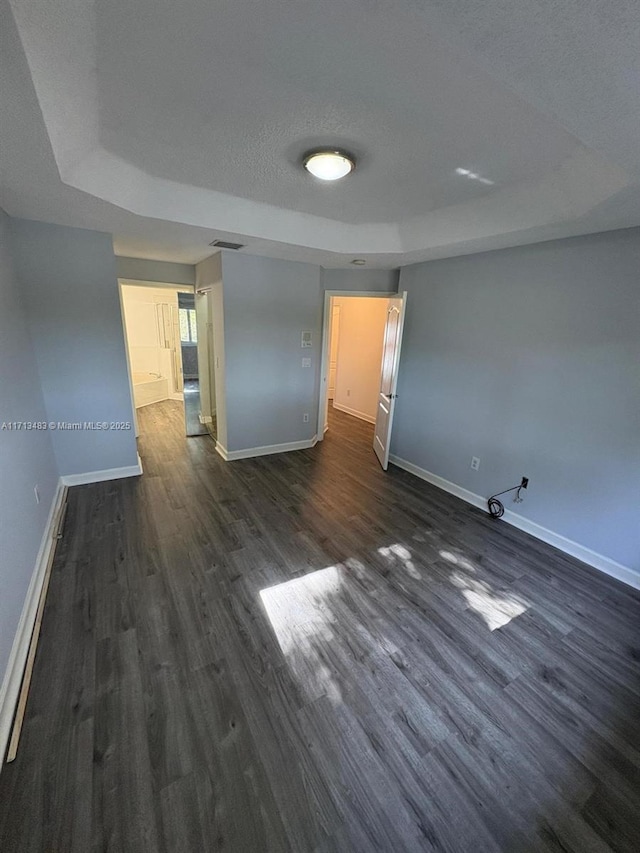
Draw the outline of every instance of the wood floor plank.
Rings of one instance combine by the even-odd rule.
[[[56,552],[18,757],[0,773],[0,850],[37,852],[112,853],[229,851],[233,853],[416,853],[424,851],[524,853],[636,852],[640,847],[640,594],[395,467],[383,473],[372,451],[372,426],[330,408],[330,429],[318,447],[293,453],[224,463],[208,435],[185,439],[181,404],[170,400],[139,411],[144,477],[70,488],[65,535]]]

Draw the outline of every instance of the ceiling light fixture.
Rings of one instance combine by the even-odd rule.
[[[351,264],[361,266],[361,265],[365,265],[366,263],[365,259],[356,258],[351,261]]]
[[[325,149],[319,149],[307,153],[303,159],[303,167],[315,177],[324,181],[334,181],[343,178],[355,169],[355,157],[341,150]]]

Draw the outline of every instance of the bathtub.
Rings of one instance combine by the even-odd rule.
[[[138,408],[167,399],[169,395],[168,380],[155,373],[133,372],[132,375],[134,402],[136,408]]]

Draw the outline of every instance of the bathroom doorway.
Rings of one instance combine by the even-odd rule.
[[[184,418],[186,434],[194,434],[187,430],[183,381],[183,356],[180,307],[180,299],[190,296],[193,304],[193,290],[184,286],[136,282],[120,281],[120,292],[133,406],[135,414],[142,408],[160,404],[179,407],[180,417]]]

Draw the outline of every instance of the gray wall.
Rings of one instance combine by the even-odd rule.
[[[218,383],[227,406],[218,406],[219,441],[230,451],[312,439],[316,432],[319,390],[322,320],[325,290],[397,292],[399,271],[349,269],[345,270],[327,270],[311,264],[271,259],[239,253],[222,252],[222,288],[213,294],[220,304],[214,314],[221,318],[222,290],[224,295],[224,327],[216,330],[214,343],[219,349],[220,371],[225,370]],[[304,329],[313,331],[313,347],[301,349],[301,333]],[[312,358],[311,368],[301,368],[301,358]],[[309,413],[309,423],[302,423],[303,413]],[[204,262],[196,266],[198,271],[207,268]]]
[[[320,268],[315,265],[223,252],[222,269],[224,296],[224,325],[227,449],[231,451],[261,446],[308,440],[315,435],[317,421],[321,302]],[[301,349],[301,333],[304,329],[313,331],[313,348]],[[302,357],[312,358],[311,368],[302,368]],[[309,413],[309,423],[303,423],[303,413]]]
[[[195,267],[189,264],[175,263],[135,258],[117,257],[117,277],[121,279],[191,285],[195,284]]]
[[[23,289],[48,420],[58,422],[133,422],[115,259],[110,234],[21,220],[12,220],[13,243],[17,273]],[[51,436],[60,476],[135,465],[137,461],[135,429],[125,431],[55,431]]]
[[[523,504],[504,503],[521,515],[630,568],[640,569],[640,229],[633,229],[419,264],[401,270],[400,289],[409,291],[392,446],[394,454],[484,497],[517,483],[523,474],[532,479]],[[482,459],[478,473],[469,469],[472,454]]]
[[[322,285],[324,290],[340,290],[347,291],[352,290],[361,291],[398,292],[399,270],[371,270],[354,267],[350,269],[322,269]]]
[[[58,481],[58,475],[49,431],[0,430],[0,588],[0,683],[3,678],[47,519]],[[47,421],[35,358],[26,321],[22,296],[10,253],[9,219],[0,210],[0,421]],[[36,503],[34,489],[36,484],[40,487],[41,501]]]

